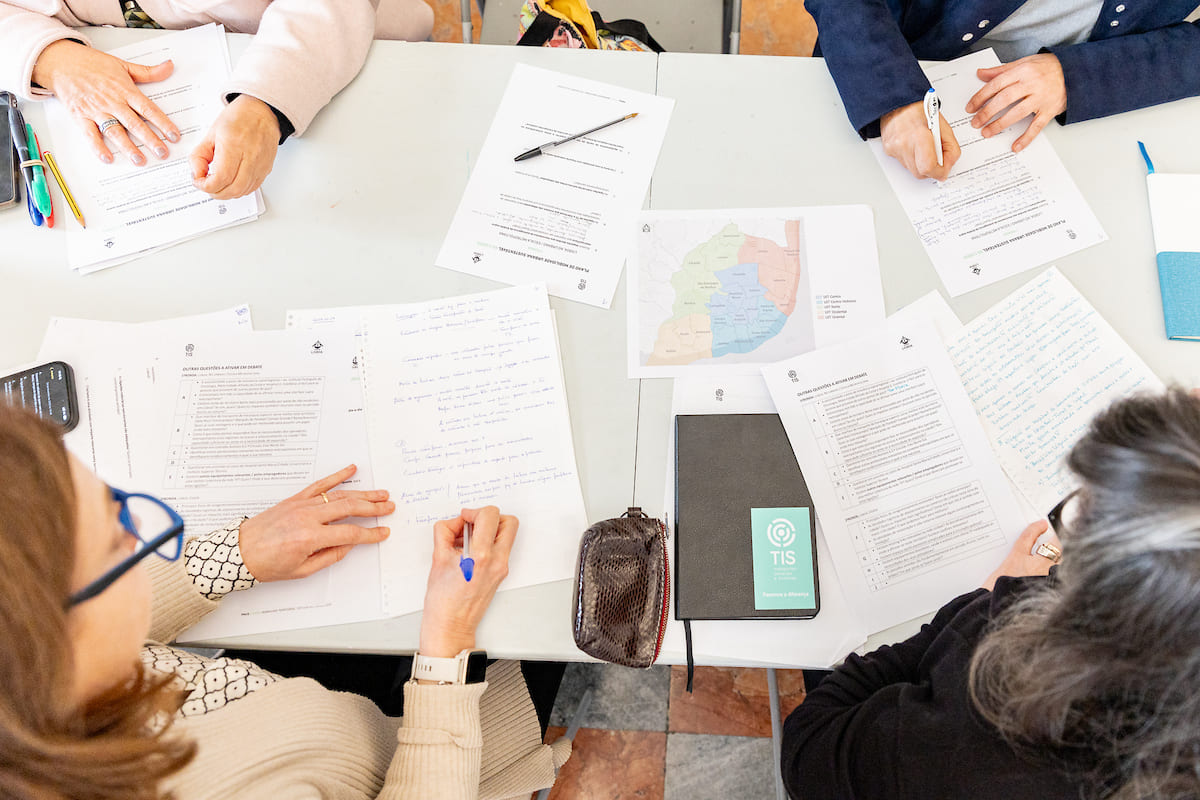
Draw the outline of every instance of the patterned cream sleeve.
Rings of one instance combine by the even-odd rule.
[[[239,545],[240,526],[248,517],[243,516],[220,529],[188,541],[184,549],[185,571],[201,594],[210,600],[218,600],[231,592],[248,589],[258,582],[244,564]]]

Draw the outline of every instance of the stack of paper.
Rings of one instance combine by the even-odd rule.
[[[68,263],[82,274],[117,265],[209,232],[256,219],[265,210],[260,192],[234,200],[217,200],[194,187],[188,158],[222,110],[221,92],[230,75],[230,62],[223,27],[209,25],[164,35],[113,50],[112,54],[131,62],[152,65],[171,59],[175,69],[166,80],[138,87],[179,127],[181,141],[167,144],[171,155],[163,162],[145,148],[146,164],[138,168],[108,140],[115,157],[113,164],[102,164],[68,110],[55,99],[45,105],[55,156],[70,183],[73,194],[89,226],[85,229],[68,226]]]

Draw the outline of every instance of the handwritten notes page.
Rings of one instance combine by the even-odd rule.
[[[987,140],[970,125],[971,115],[964,110],[968,100],[982,85],[975,70],[1000,64],[990,48],[949,62],[922,65],[942,101],[942,114],[950,124],[963,152],[947,181],[918,180],[884,152],[878,139],[872,140],[871,147],[950,295],[957,296],[1108,239],[1044,132],[1019,154],[1011,152],[1012,143],[1028,127],[1024,121]]]
[[[398,510],[382,522],[390,526],[393,534],[380,547],[384,610],[391,616],[421,610],[432,551],[432,528],[435,521],[456,516],[461,508],[493,504],[521,521],[504,588],[511,589],[570,577],[578,543],[587,521],[576,467],[564,386],[545,286],[535,285],[364,312],[363,323],[368,427],[376,483],[390,489]]]
[[[901,312],[872,334],[762,368],[763,373],[809,487],[845,593],[872,633],[938,609],[948,598],[979,585],[1007,553],[1025,521],[935,329],[928,319]]]
[[[946,346],[1001,464],[1028,501],[1043,514],[1075,486],[1063,460],[1072,445],[1084,433],[1092,417],[1113,400],[1139,390],[1162,390],[1162,383],[1107,322],[1056,268],[1052,268],[971,322]]]
[[[607,308],[611,305],[633,230],[637,211],[641,208],[665,133],[674,100],[520,64],[516,66],[435,264],[439,266],[511,284],[545,281],[552,295]],[[631,113],[638,116],[548,151],[534,158],[514,163],[515,155]]]
[[[56,100],[47,101],[46,112],[53,136],[55,158],[59,161],[88,224],[87,230],[68,225],[68,260],[71,267],[85,273],[109,267],[207,232],[256,219],[263,209],[260,192],[235,200],[217,200],[193,187],[188,157],[222,110],[221,87],[230,74],[229,57],[223,27],[208,25],[183,31],[172,32],[113,50],[112,55],[147,66],[171,59],[174,63],[173,75],[162,81],[139,86],[174,121],[183,138],[177,143],[167,143],[169,158],[162,162],[144,146],[145,166],[135,166],[111,143],[116,162],[106,165],[96,158],[89,143],[65,107]]]

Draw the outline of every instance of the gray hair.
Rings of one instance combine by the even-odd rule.
[[[1063,556],[1056,578],[1024,593],[1000,614],[973,654],[968,681],[974,706],[1019,753],[1075,774],[1089,796],[1117,800],[1200,798],[1200,399],[1176,388],[1162,394],[1121,399],[1098,416],[1069,454],[1067,464],[1082,481],[1076,516],[1062,534]]]

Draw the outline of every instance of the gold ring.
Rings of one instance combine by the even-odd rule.
[[[1038,545],[1034,552],[1037,555],[1048,559],[1052,562],[1056,564],[1061,561],[1062,553],[1060,548],[1048,542],[1043,542]]]
[[[329,499],[326,493],[322,491],[321,495],[324,500],[324,501],[327,505],[329,503]]]

